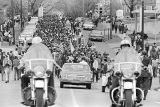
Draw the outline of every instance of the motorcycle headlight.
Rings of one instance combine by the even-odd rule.
[[[40,66],[37,66],[34,68],[35,76],[39,77],[43,77],[45,75],[45,71],[44,67]]]
[[[122,72],[124,77],[127,78],[131,78],[133,75],[133,71],[129,69],[123,69]]]

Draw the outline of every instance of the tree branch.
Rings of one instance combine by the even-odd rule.
[[[130,10],[131,8],[131,6],[126,2],[128,1],[124,0],[125,3]]]

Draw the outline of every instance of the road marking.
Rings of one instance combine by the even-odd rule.
[[[73,107],[79,107],[76,100],[73,90],[71,88],[70,92],[71,90],[71,94],[73,105]]]

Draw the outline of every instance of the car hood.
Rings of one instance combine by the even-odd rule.
[[[95,25],[89,24],[85,24],[82,26],[93,26]]]
[[[99,37],[100,36],[104,36],[100,34],[90,34],[90,36]]]

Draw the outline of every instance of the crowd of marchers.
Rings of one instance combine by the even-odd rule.
[[[95,45],[95,44],[90,41],[86,41],[83,35],[80,27],[80,23],[73,20],[74,19],[63,17],[61,20],[58,16],[54,16],[48,15],[50,16],[45,16],[41,19],[38,22],[37,26],[37,31],[35,32],[34,37],[38,36],[42,38],[43,42],[51,51],[53,55],[53,56],[56,60],[57,64],[62,67],[64,63],[78,63],[82,61],[84,61],[88,63],[90,67],[93,72],[93,78],[94,76],[97,83],[101,76],[103,66],[106,61],[103,59],[107,59],[107,61],[110,61],[109,54],[105,52],[103,54],[97,51]],[[1,51],[1,68],[2,80],[5,80],[6,83],[8,83],[10,79],[10,74],[12,70],[14,73],[14,80],[19,80],[23,72],[24,68],[20,63],[21,59],[28,49],[32,44],[30,40],[25,43],[20,41],[19,44],[16,45],[16,49],[7,53]],[[60,75],[60,70],[56,70],[57,77],[61,76]],[[55,53],[57,54],[55,56],[54,52]]]
[[[103,63],[104,63],[104,59],[107,58],[107,60],[110,60],[109,55],[109,54],[105,52],[102,55],[100,52],[96,51],[96,47],[95,47],[94,43],[90,42],[86,42],[85,38],[84,38],[80,28],[78,22],[71,20],[68,18],[64,18],[60,19],[56,16],[45,16],[43,19],[39,20],[39,22],[37,26],[38,29],[36,33],[35,32],[35,36],[39,36],[43,39],[43,43],[47,46],[48,46],[52,53],[57,52],[56,59],[57,63],[62,67],[64,63],[78,63],[82,61],[84,61],[88,63],[90,67],[93,72],[93,77],[95,77],[95,80],[97,83],[101,76]],[[56,70],[56,74],[58,78],[61,70]],[[61,46],[59,47],[55,46],[55,44],[59,44]],[[61,50],[58,50],[58,48],[61,48]],[[67,23],[69,22],[70,24]]]

